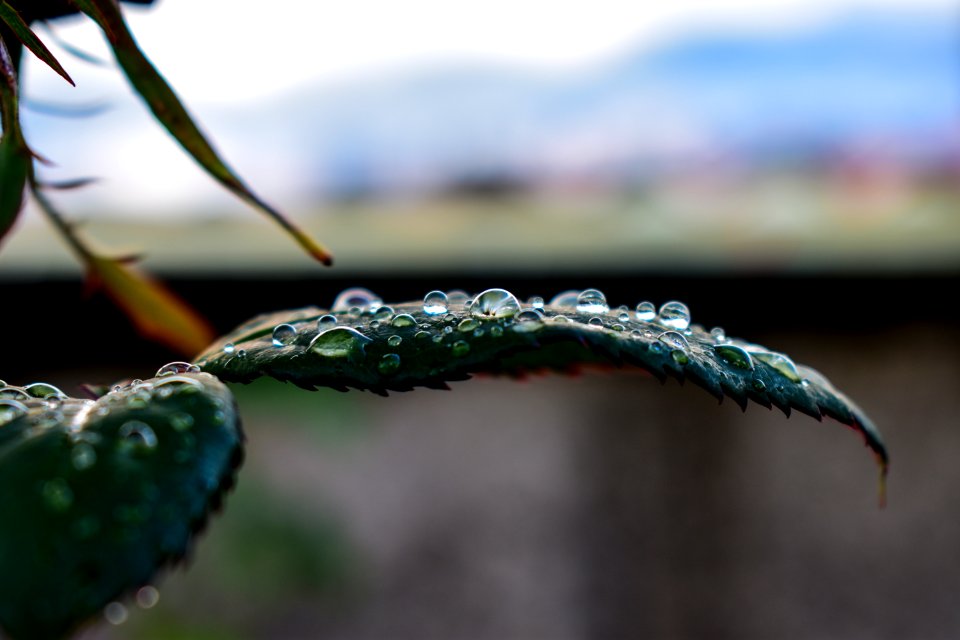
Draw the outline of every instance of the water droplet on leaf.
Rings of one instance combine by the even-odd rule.
[[[475,318],[486,320],[512,317],[521,311],[520,303],[513,294],[503,289],[487,289],[477,297],[470,309],[471,315]]]
[[[274,329],[272,333],[272,344],[276,347],[281,347],[287,345],[292,344],[296,338],[297,332],[296,328],[289,324],[279,324]]]
[[[335,327],[317,335],[311,342],[309,346],[309,351],[323,357],[330,358],[355,358],[360,356],[364,353],[365,345],[373,340],[350,327]]]
[[[670,301],[661,306],[658,317],[658,321],[663,325],[676,330],[686,330],[690,324],[690,315],[689,310],[685,304],[677,301]]]
[[[609,312],[609,306],[603,293],[596,289],[586,289],[579,294],[577,298],[576,309],[579,313],[588,313],[603,314]]]
[[[442,291],[435,290],[427,293],[423,300],[423,311],[429,315],[438,315],[446,313],[448,309],[448,296]]]
[[[401,363],[401,359],[399,355],[394,353],[389,353],[384,355],[383,355],[378,364],[378,369],[381,374],[386,375],[390,375],[396,372],[400,367]]]
[[[382,304],[382,300],[368,289],[358,287],[346,289],[336,297],[332,307],[332,311],[337,312],[348,311],[355,308],[361,311],[370,311],[380,307]]]

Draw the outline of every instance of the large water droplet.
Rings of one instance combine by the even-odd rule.
[[[0,426],[12,421],[17,418],[27,413],[28,409],[26,405],[16,400],[5,398],[0,398]]]
[[[577,304],[580,293],[578,290],[568,290],[558,294],[551,299],[549,306],[567,310],[572,310],[576,309]]]
[[[637,304],[635,313],[637,321],[650,322],[654,320],[657,314],[655,305],[652,302],[644,301]]]
[[[672,348],[685,351],[689,348],[689,344],[686,338],[681,334],[675,331],[668,331],[658,335],[658,340],[671,347]]]
[[[775,370],[792,382],[799,382],[803,379],[799,373],[795,364],[789,357],[784,354],[760,350],[750,350],[749,352],[753,358],[762,362]]]
[[[335,315],[327,314],[320,317],[317,321],[317,329],[321,332],[334,327],[338,325],[338,321]]]
[[[276,347],[282,347],[293,343],[296,338],[297,332],[296,328],[289,324],[278,324],[274,329],[272,333],[272,344]]]
[[[378,364],[378,369],[381,374],[386,375],[393,375],[400,367],[401,363],[401,359],[399,355],[394,353],[389,353],[382,356],[382,357]]]
[[[576,309],[579,313],[586,313],[603,314],[609,312],[609,306],[603,293],[596,289],[586,289],[579,294],[577,298]]]
[[[435,290],[427,293],[423,300],[423,311],[429,315],[438,315],[446,313],[448,309],[448,296],[442,291]]]
[[[200,372],[200,367],[190,363],[177,361],[169,363],[158,369],[154,377],[162,377],[170,375],[177,375],[185,373],[195,373]]]
[[[686,305],[677,301],[670,301],[661,306],[658,317],[658,320],[661,324],[670,328],[682,331],[687,329],[690,324],[690,314]]]
[[[374,319],[377,321],[386,322],[391,320],[394,314],[394,309],[389,306],[385,305],[378,308],[374,314]]]
[[[520,304],[516,297],[508,291],[494,288],[489,289],[478,295],[470,309],[470,313],[473,317],[486,320],[491,319],[512,317],[520,312]]]
[[[390,323],[395,328],[408,328],[417,326],[416,320],[411,314],[397,314]]]
[[[125,451],[148,452],[153,450],[157,447],[158,443],[157,437],[152,427],[141,421],[137,420],[132,420],[123,424],[118,431],[118,436],[122,439],[119,446]]]
[[[735,368],[745,370],[752,370],[754,365],[751,358],[747,351],[738,346],[730,344],[713,345],[714,352],[725,362]]]
[[[341,292],[336,298],[331,309],[335,312],[348,311],[354,308],[358,308],[362,311],[374,310],[382,305],[382,300],[368,289],[358,287],[347,289]]]
[[[24,386],[23,389],[29,396],[36,398],[41,398],[45,399],[52,398],[66,399],[68,397],[60,389],[47,383],[38,382],[30,384]]]
[[[319,334],[312,340],[309,346],[310,351],[320,356],[328,358],[354,358],[362,355],[366,344],[372,342],[372,339],[349,327],[335,327]]]
[[[33,397],[22,388],[14,386],[6,386],[0,390],[0,399],[5,399],[14,400],[22,402],[31,400]]]

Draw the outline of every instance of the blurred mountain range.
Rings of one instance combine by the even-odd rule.
[[[749,171],[788,166],[812,169],[845,153],[878,154],[913,171],[956,171],[960,164],[960,12],[850,13],[793,31],[693,32],[653,50],[628,53],[561,75],[480,64],[451,64],[332,86],[307,88],[251,110],[216,112],[215,136],[262,158],[281,158],[282,167],[297,166],[310,197],[353,198],[383,193],[497,189],[571,183],[623,186],[674,174],[734,166]],[[122,119],[111,118],[111,135],[121,135]],[[257,172],[271,163],[259,161]]]

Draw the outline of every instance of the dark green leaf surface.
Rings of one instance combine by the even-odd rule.
[[[76,85],[56,58],[36,35],[16,10],[6,1],[0,0],[0,17],[21,42],[36,56],[72,85]]]
[[[208,373],[174,373],[117,388],[95,401],[67,398],[50,385],[0,386],[0,546],[0,629],[13,638],[63,637],[114,600],[150,582],[160,567],[178,561],[188,552],[191,541],[231,485],[242,455],[242,437],[231,393]]]
[[[203,135],[170,86],[139,48],[124,20],[119,6],[112,0],[74,0],[75,4],[101,27],[117,60],[130,82],[147,104],[155,116],[193,158],[215,179],[240,198],[272,218],[304,248],[311,256],[325,264],[332,264],[332,257],[329,252],[275,209],[255,195],[224,162]]]
[[[669,302],[657,313],[651,305],[640,313],[624,308],[608,310],[601,294],[591,302],[589,292],[567,292],[538,311],[498,289],[479,295],[471,307],[451,296],[443,312],[417,301],[383,307],[375,296],[343,293],[330,312],[315,307],[260,316],[245,324],[210,347],[195,362],[224,380],[247,382],[264,375],[308,388],[365,389],[380,393],[409,390],[418,386],[444,388],[447,381],[464,380],[477,373],[517,375],[540,370],[572,371],[585,366],[641,367],[663,381],[668,377],[692,381],[720,399],[728,395],[744,409],[750,400],[768,407],[775,406],[788,415],[793,408],[816,418],[831,417],[861,433],[886,473],[887,455],[879,434],[865,414],[815,370],[794,364],[788,356],[690,324],[684,306]]]
[[[17,72],[10,54],[4,42],[0,38],[0,125],[2,125],[2,137],[0,137],[0,241],[6,235],[16,220],[21,209],[24,188],[32,159],[28,148],[23,137],[19,119],[19,110]]]

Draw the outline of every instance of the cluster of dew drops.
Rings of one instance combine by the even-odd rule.
[[[652,351],[668,351],[680,366],[689,362],[689,337],[692,333],[690,311],[683,302],[669,301],[657,308],[651,301],[641,301],[632,309],[625,305],[611,309],[603,292],[597,289],[571,290],[559,294],[546,303],[541,296],[530,297],[524,304],[508,290],[493,288],[472,296],[460,290],[446,292],[435,290],[425,294],[422,303],[422,313],[433,318],[440,317],[444,326],[440,330],[428,323],[419,324],[411,314],[396,311],[375,294],[365,288],[349,288],[338,295],[329,313],[317,318],[315,326],[298,327],[284,322],[272,328],[271,346],[282,349],[298,344],[299,330],[312,336],[306,350],[321,356],[335,358],[354,358],[363,354],[365,345],[372,342],[363,325],[346,326],[354,320],[364,316],[369,320],[366,327],[372,330],[388,327],[397,331],[387,338],[388,347],[398,347],[405,339],[447,344],[452,357],[464,357],[470,352],[470,343],[463,337],[501,336],[506,329],[520,333],[535,331],[546,322],[559,323],[568,322],[573,315],[592,326],[624,333],[635,339],[644,339]],[[754,357],[762,360],[792,380],[799,380],[795,365],[784,355],[768,351],[761,347],[728,339],[723,329],[717,326],[709,334],[717,356],[734,369],[752,369]],[[391,375],[401,368],[401,359],[397,353],[386,353],[376,365],[382,374]],[[228,342],[223,348],[224,353],[243,359],[247,352]],[[462,315],[455,314],[454,309],[462,309]]]

